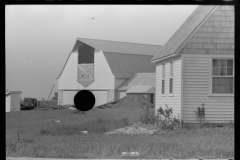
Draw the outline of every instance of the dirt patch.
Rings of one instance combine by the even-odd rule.
[[[128,95],[124,97],[123,98],[113,102],[107,103],[103,105],[97,106],[97,108],[105,109],[106,108],[120,108],[118,107],[125,108],[139,108],[144,109],[149,108],[153,109],[154,107],[154,105],[147,100],[143,95],[139,94],[140,95]]]
[[[149,127],[138,124],[132,124],[134,125],[118,129],[110,132],[106,132],[105,134],[107,135],[120,134],[128,134],[133,135],[148,134],[164,134],[164,132],[152,127],[150,129]]]

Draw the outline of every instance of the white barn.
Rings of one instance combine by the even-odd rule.
[[[10,91],[6,93],[6,97],[5,102],[6,100],[5,104],[6,102],[5,107],[5,111],[7,112],[11,112],[20,111],[20,96],[22,92],[20,91]]]
[[[166,103],[169,107],[173,108],[173,115],[180,118],[183,123],[197,123],[195,112],[199,106],[203,103],[205,104],[206,113],[205,122],[210,123],[228,123],[234,120],[234,35],[234,6],[220,6],[204,5],[197,8],[174,34],[163,47],[161,52],[152,59],[152,63],[156,64],[156,111],[160,106],[164,108]]]
[[[161,50],[162,46],[158,45],[141,44],[133,43],[112,41],[82,38],[78,38],[72,50],[66,59],[66,61],[61,69],[59,74],[56,78],[58,87],[58,105],[74,104],[74,98],[75,94],[81,90],[87,90],[91,91],[94,95],[96,100],[95,106],[103,104],[119,99],[121,96],[121,91],[117,90],[121,85],[129,79],[136,73],[155,73],[155,65],[151,63],[151,59]]]
[[[129,94],[135,94],[135,95],[139,94],[143,95],[146,99],[148,99],[150,103],[155,104],[155,87],[156,81],[155,83],[156,78],[155,73],[137,73],[134,75],[128,80],[121,85],[117,90],[119,94],[118,99],[122,98]]]

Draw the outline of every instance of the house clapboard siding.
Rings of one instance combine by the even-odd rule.
[[[179,56],[172,59],[169,59],[157,64],[156,65],[156,97],[155,106],[156,111],[160,106],[164,109],[166,108],[165,105],[166,103],[168,107],[173,109],[173,116],[180,119],[181,117],[181,56]],[[173,63],[173,94],[169,94],[169,84],[170,66],[170,61],[174,62]],[[163,96],[162,91],[162,64],[165,64],[165,93]]]
[[[230,96],[209,96],[209,90],[211,90],[211,78],[210,80],[212,64],[211,63],[212,58],[221,56],[221,58],[234,58],[227,55],[234,55],[234,6],[219,6],[198,30],[186,44],[182,50],[183,55],[184,53],[183,64],[184,64],[183,69],[183,108],[184,122],[193,123],[197,122],[196,118],[196,114],[194,112],[197,108],[199,106],[203,103],[205,104],[206,114],[205,121],[209,123],[228,123],[232,120],[234,120],[234,95]]]
[[[234,14],[234,6],[224,6],[204,5],[197,8],[174,34],[164,46],[159,54],[152,59],[152,62],[156,64],[156,109],[167,104],[171,107],[178,113],[178,109],[177,105],[174,106],[175,102],[179,102],[182,123],[198,123],[195,112],[199,106],[204,103],[205,111],[205,122],[210,123],[229,123],[230,121],[234,121],[234,72],[234,23],[235,19]],[[174,68],[173,93],[173,97],[168,96],[169,88],[169,65],[168,61],[177,56],[181,56],[181,62],[179,68]],[[165,95],[161,95],[162,89],[162,66],[165,62]],[[215,60],[215,76],[214,74],[215,84],[213,88],[212,76],[213,60]],[[176,71],[180,73],[179,83],[176,84]],[[180,101],[175,95],[180,89]],[[229,60],[224,62],[223,60],[216,61],[220,59]],[[176,61],[174,67],[178,63]],[[176,85],[180,83],[180,87]],[[215,92],[212,91],[214,87]]]
[[[184,123],[197,123],[196,114],[194,113],[201,104],[204,103],[206,117],[205,115],[205,122],[210,123],[228,123],[234,120],[234,96],[210,96],[209,93],[210,86],[211,80],[210,82],[209,76],[211,72],[210,60],[212,56],[211,55],[207,56],[195,55],[196,56],[190,55],[184,55],[183,78],[183,113],[183,117]]]

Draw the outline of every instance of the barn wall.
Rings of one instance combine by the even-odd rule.
[[[10,106],[11,102],[10,104],[11,100],[11,95],[10,94],[6,96],[6,112],[10,112]]]
[[[181,117],[181,71],[181,57],[179,56],[174,58],[173,58],[162,61],[156,64],[156,88],[155,105],[156,113],[160,106],[164,109],[166,108],[165,104],[167,104],[169,108],[173,108],[173,116],[180,119]],[[173,94],[169,94],[169,85],[170,65],[170,61],[173,61]],[[165,94],[162,94],[162,66],[163,62],[165,65]]]
[[[66,64],[61,76],[59,77],[58,82],[58,89],[63,90],[70,90],[79,89],[79,90],[83,89],[92,90],[105,89],[109,90],[110,89],[114,89],[114,80],[115,78],[112,73],[104,56],[102,52],[100,51],[95,50],[94,53],[94,82],[86,88],[77,82],[77,73],[78,55],[77,50],[76,50],[71,53],[71,54]]]
[[[129,79],[125,78],[115,78],[115,89],[116,89],[122,84]]]
[[[114,89],[112,90],[108,90],[107,102],[111,102],[116,100],[115,99],[116,94]]]
[[[63,91],[62,90],[58,90],[58,105],[63,105]]]
[[[126,96],[126,91],[117,91],[116,97],[117,95],[116,99],[118,100]]]
[[[90,90],[93,94],[95,98],[95,105],[93,106],[96,106],[107,103],[108,95],[108,91],[98,91]],[[63,105],[65,105],[69,104],[74,105],[74,99],[75,95],[80,91],[76,90],[68,91],[70,90],[64,90],[63,93]]]

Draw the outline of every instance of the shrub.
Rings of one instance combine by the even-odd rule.
[[[194,111],[197,117],[198,122],[201,124],[201,128],[204,124],[205,112],[204,102],[202,105],[201,103],[202,107],[198,107],[197,110],[198,111]]]
[[[171,118],[173,112],[171,107],[170,109],[167,105],[168,104],[165,104],[166,108],[164,111],[160,105],[160,107],[157,111],[157,114],[159,118],[158,117],[158,121],[160,121],[161,127],[163,130],[168,129],[172,129],[172,130],[178,125],[180,125],[180,121],[179,120],[175,118]]]
[[[155,114],[154,110],[152,110],[148,108],[146,108],[144,113],[141,115],[140,120],[142,123],[146,124],[150,124],[154,125],[157,121],[157,116]]]
[[[17,142],[7,142],[6,145],[6,150],[10,150],[12,152],[17,152]]]

